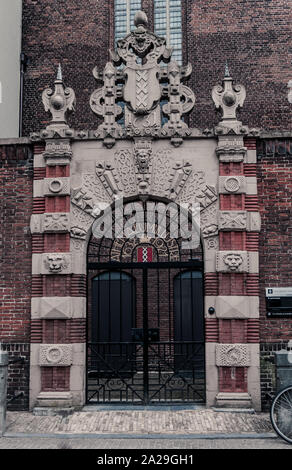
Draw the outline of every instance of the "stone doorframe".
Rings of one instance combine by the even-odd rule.
[[[206,393],[208,406],[238,406],[260,408],[259,337],[258,258],[258,234],[260,226],[257,197],[255,138],[224,132],[212,138],[217,140],[216,154],[219,160],[217,188],[208,183],[208,172],[201,174],[186,161],[174,161],[168,156],[158,165],[159,159],[153,159],[147,173],[155,175],[150,186],[140,186],[146,180],[137,156],[139,149],[136,141],[134,152],[121,151],[114,164],[97,161],[95,175],[83,175],[82,186],[76,187],[72,182],[72,138],[48,138],[34,145],[34,207],[31,219],[32,252],[31,359],[30,388],[30,407],[40,406],[77,407],[84,406],[86,362],[86,302],[87,246],[93,221],[93,194],[97,187],[107,202],[113,201],[118,192],[133,197],[142,193],[179,202],[187,202],[189,198],[198,197],[203,207],[201,234],[203,245],[205,274],[206,366]],[[165,175],[166,162],[170,169],[171,178],[167,180]],[[75,135],[77,141],[82,139]]]

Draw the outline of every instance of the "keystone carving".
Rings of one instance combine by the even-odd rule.
[[[39,356],[39,366],[70,366],[72,363],[72,345],[53,344],[49,345],[40,345]]]
[[[216,344],[216,365],[226,367],[246,367],[250,366],[250,353],[248,345],[242,344]]]
[[[42,99],[44,107],[46,112],[50,112],[52,116],[52,121],[46,129],[49,130],[55,130],[68,129],[69,127],[66,120],[66,115],[73,111],[74,111],[76,101],[74,92],[72,88],[66,88],[63,81],[61,67],[59,64],[57,78],[54,83],[55,87],[54,91],[49,88],[43,91],[42,95]]]
[[[236,111],[243,106],[246,96],[246,92],[243,85],[235,85],[231,76],[230,76],[227,64],[226,64],[224,80],[223,79],[222,85],[218,85],[213,88],[212,93],[212,98],[214,102],[216,108],[222,112],[222,119],[218,126],[220,126],[232,129],[236,133],[241,132],[242,124],[241,122],[237,120]]]
[[[140,139],[135,141],[134,154],[134,158],[136,169],[136,177],[138,185],[138,192],[143,194],[149,190],[149,186],[151,177],[152,169],[152,149],[151,140]]]

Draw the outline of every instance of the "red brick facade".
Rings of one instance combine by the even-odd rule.
[[[70,229],[65,233],[29,234],[30,214],[70,212],[70,196],[33,197],[33,180],[40,182],[45,178],[61,178],[69,176],[70,164],[33,168],[32,153],[41,154],[44,148],[40,144],[33,146],[19,141],[18,145],[0,146],[1,237],[0,242],[3,267],[0,276],[0,339],[12,356],[22,358],[22,362],[10,366],[9,396],[22,390],[25,396],[13,406],[28,407],[29,343],[85,343],[86,319],[31,320],[31,298],[62,296],[87,297],[87,279],[85,274],[71,274],[57,275],[31,274],[32,254],[70,252]],[[187,0],[183,2],[183,40],[184,62],[192,62],[193,72],[189,85],[196,93],[196,106],[190,117],[190,125],[202,129],[214,127],[218,121],[211,98],[211,90],[223,77],[226,59],[235,82],[246,85],[247,96],[240,119],[251,128],[259,127],[278,131],[291,130],[291,107],[287,98],[287,84],[291,77],[291,58],[287,52],[290,28],[288,3],[277,0],[272,3],[268,0],[230,2]],[[291,167],[292,139],[247,138],[244,145],[250,150],[257,149],[258,163],[220,162],[219,175],[257,177],[259,194],[220,194],[219,203],[221,211],[261,211],[262,231],[219,231],[219,250],[260,251],[260,273],[205,273],[204,292],[206,296],[260,296],[260,319],[206,319],[206,342],[211,343],[261,343],[262,357],[262,403],[266,404],[265,392],[275,389],[275,369],[270,360],[275,350],[280,349],[292,336],[292,319],[271,319],[266,317],[265,288],[270,286],[281,287],[290,286],[292,277],[291,256],[292,236],[291,227],[292,171]],[[70,121],[73,128],[95,129],[99,123],[90,111],[89,98],[96,85],[91,72],[96,64],[100,72],[109,58],[108,49],[113,47],[114,37],[114,2],[75,0],[68,2],[53,0],[23,0],[23,51],[29,58],[24,85],[23,135],[45,128],[49,119],[40,102],[41,92],[53,83],[58,65],[61,61],[65,84],[73,88],[77,97],[76,112]],[[247,367],[219,367],[219,392],[247,392]],[[42,391],[69,391],[70,367],[41,367]],[[148,14],[151,29],[154,23],[153,0],[142,0],[142,7]],[[143,324],[140,315],[138,327]]]
[[[32,179],[33,175],[32,166],[32,153],[29,145],[12,145],[0,146],[0,206],[1,234],[0,241],[1,261],[0,284],[0,341],[5,343],[4,349],[8,351],[10,359],[20,359],[22,361],[9,366],[8,398],[13,397],[14,393],[23,392],[24,396],[13,403],[13,408],[28,407],[30,322],[31,284],[31,237],[29,228],[32,209]]]

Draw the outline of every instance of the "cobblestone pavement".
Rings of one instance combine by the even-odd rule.
[[[292,449],[292,446],[278,438],[254,439],[160,439],[101,439],[85,438],[71,439],[41,438],[0,438],[0,449],[108,449],[110,454],[110,450],[131,449],[225,449]],[[103,455],[100,451],[96,455]]]
[[[228,412],[216,411],[209,409],[162,411],[150,410],[118,411],[114,410],[108,411],[80,411],[64,417],[59,415],[53,416],[37,416],[28,412],[8,412],[6,433],[33,433],[37,434],[60,433],[71,433],[75,434],[84,433],[107,434],[128,434],[132,435],[157,434],[216,434],[263,433],[272,432],[269,415],[265,413]]]

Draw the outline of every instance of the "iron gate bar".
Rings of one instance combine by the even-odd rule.
[[[152,396],[151,394],[150,400],[153,399],[158,392],[164,388],[165,388],[166,384],[175,376],[180,377],[188,386],[192,387],[192,384],[189,384],[181,374],[177,372],[176,371],[170,364],[167,360],[163,359],[160,354],[155,351],[152,347],[152,345],[150,345],[149,349],[153,351],[155,356],[157,357],[166,365],[172,370],[173,374],[167,379],[165,383],[161,384],[161,386]],[[162,345],[171,344],[169,345],[184,344],[184,345],[191,344],[196,345],[196,344],[202,347],[205,344],[202,342],[160,342],[159,341],[158,346]],[[195,353],[198,353],[198,351],[193,352],[184,360],[183,365],[187,363],[191,358],[193,358]],[[197,390],[194,390],[197,395],[201,398],[203,399],[203,398]]]
[[[116,342],[110,343],[105,343],[99,342],[97,343],[88,343],[88,347],[89,346],[91,350],[93,350],[97,357],[99,357],[104,364],[114,372],[119,379],[126,385],[126,388],[130,388],[131,392],[132,391],[142,402],[143,400],[138,394],[130,385],[126,383],[122,376],[119,373],[117,369],[112,368],[110,364],[101,356],[99,352],[97,352],[94,348],[94,346],[103,344],[108,345],[117,345],[126,344],[124,345],[130,344],[134,344],[132,343],[120,343]],[[127,359],[124,364],[124,366],[127,362]],[[122,368],[118,369],[121,370],[121,369]]]
[[[104,403],[116,402],[112,397],[114,392],[109,385],[112,379],[119,379],[125,388],[115,391],[120,394],[117,402],[142,404],[146,405],[156,401],[183,402],[192,402],[204,400],[204,380],[205,374],[204,355],[199,361],[197,366],[191,361],[201,350],[204,354],[204,342],[196,341],[161,341],[150,343],[147,332],[149,324],[148,311],[148,269],[156,269],[159,275],[160,269],[168,271],[168,290],[170,295],[171,286],[170,279],[171,269],[179,270],[181,283],[181,274],[186,270],[203,272],[203,262],[195,259],[190,261],[130,262],[88,262],[88,270],[109,270],[109,280],[111,272],[119,271],[121,281],[122,269],[130,270],[133,277],[133,270],[139,270],[142,275],[142,290],[143,294],[142,305],[144,340],[139,342],[88,342],[88,346],[92,353],[87,360],[88,367],[97,358],[96,369],[96,380],[89,386],[87,373],[87,403],[94,399]],[[139,361],[135,362],[137,350],[130,350],[126,347],[125,352],[120,351],[121,361],[116,368],[112,362],[107,360],[107,354],[111,355],[110,351],[101,351],[99,346],[106,345],[110,348],[115,345],[134,345],[139,346],[141,354],[140,359],[144,359],[140,369]],[[160,349],[168,345],[170,351],[177,345],[184,345],[188,348],[189,344],[194,345],[194,349],[183,355],[178,370],[171,362],[171,357],[166,357]],[[152,369],[151,359],[157,361],[157,373],[156,366],[152,370],[159,375],[158,382],[149,376]],[[172,379],[179,379],[183,385],[183,388],[171,385]],[[112,376],[107,378],[103,374],[102,363],[106,365],[106,371],[112,372]],[[185,375],[184,367],[190,362],[189,379]],[[157,303],[159,307],[159,276],[157,279]],[[170,298],[168,303],[169,321],[171,321],[170,314]],[[127,379],[123,374],[125,373],[134,374]],[[191,284],[191,301],[193,305],[192,288]],[[169,322],[169,335],[171,336],[171,326]],[[142,373],[142,382],[140,382],[139,373]],[[135,324],[138,319],[135,314]],[[172,357],[175,357],[175,351],[173,351]],[[165,371],[160,369],[166,366]],[[131,291],[131,304],[133,292]],[[91,391],[91,386],[96,388]],[[180,393],[180,398],[175,394]],[[120,301],[122,295],[120,290]],[[164,373],[168,372],[165,378]],[[108,294],[110,295],[110,285]],[[129,370],[124,369],[129,366]],[[138,375],[136,383],[136,373]],[[180,295],[180,304],[182,299]]]
[[[143,365],[144,387],[144,405],[148,404],[149,396],[149,375],[148,366],[149,362],[148,347],[149,343],[148,330],[148,287],[147,268],[144,267],[143,270],[143,331]]]

